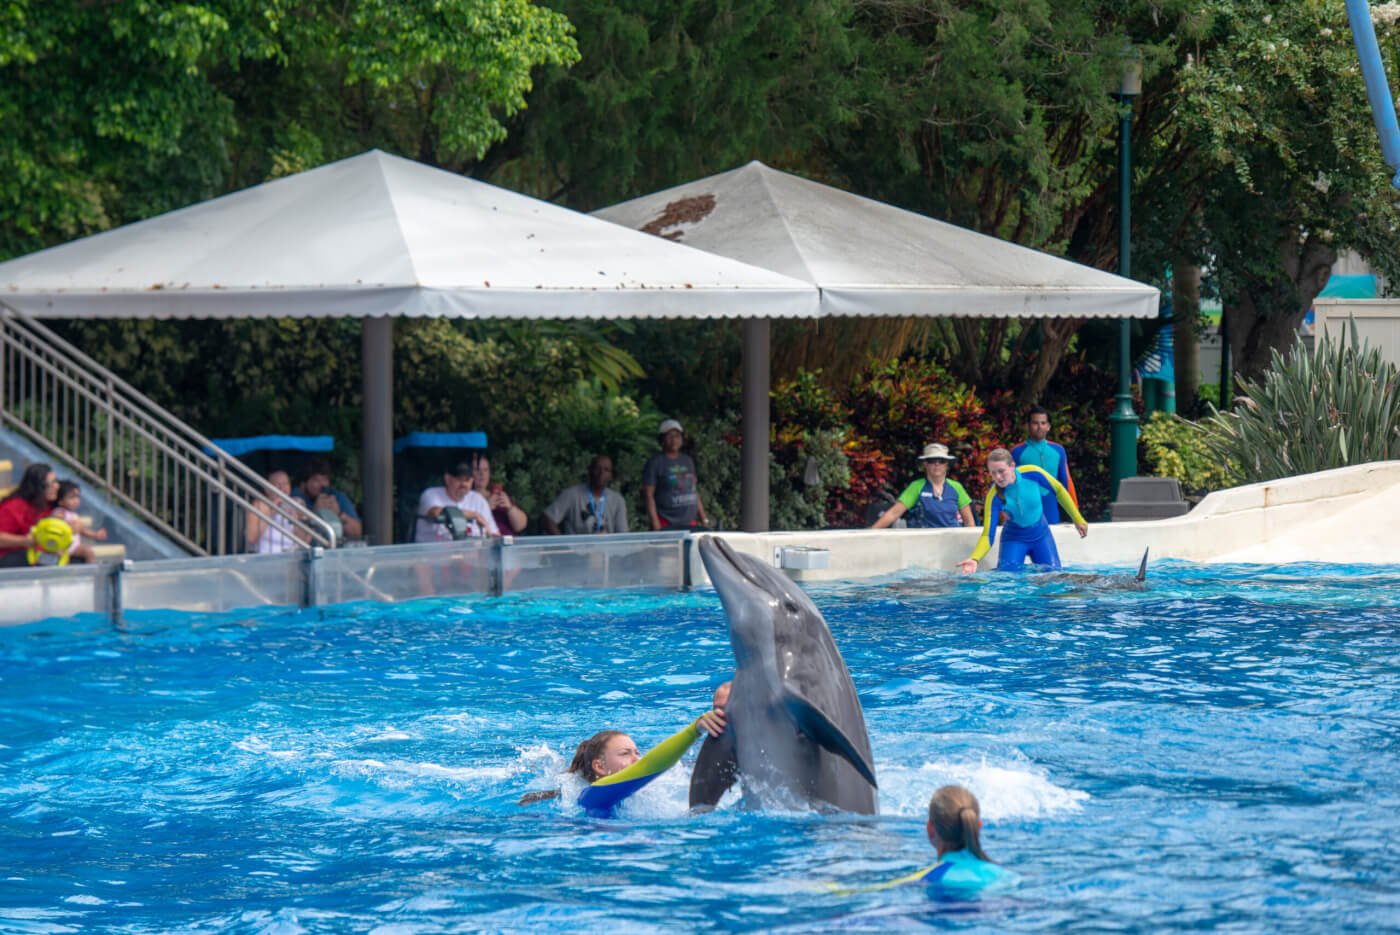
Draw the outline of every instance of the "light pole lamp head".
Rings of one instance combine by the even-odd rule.
[[[1120,84],[1115,96],[1125,100],[1137,97],[1141,94],[1142,84],[1142,59],[1140,51],[1129,41],[1125,45],[1121,55],[1122,69]]]

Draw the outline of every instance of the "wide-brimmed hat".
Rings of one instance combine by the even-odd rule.
[[[956,461],[955,457],[950,454],[946,445],[938,443],[930,443],[923,448],[918,460],[922,461],[937,460],[949,462]]]
[[[679,432],[684,433],[681,423],[674,419],[667,419],[661,422],[657,435],[663,435],[672,430]]]

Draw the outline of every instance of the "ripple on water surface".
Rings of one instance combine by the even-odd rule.
[[[120,630],[86,620],[0,629],[0,837],[6,848],[0,930],[246,931],[653,928],[855,930],[923,927],[1143,931],[1184,928],[1290,931],[1387,929],[1400,915],[1394,841],[1400,833],[1400,569],[1317,565],[1221,568],[1158,563],[1143,590],[1119,590],[1113,581],[920,572],[815,589],[865,705],[880,781],[880,817],[744,810],[735,792],[712,814],[687,814],[687,770],[671,770],[608,822],[581,818],[563,770],[577,741],[606,725],[625,728],[645,747],[694,718],[733,663],[715,593],[569,592],[205,616],[137,614]],[[1014,896],[959,906],[929,902],[921,890],[850,891],[932,862],[921,824],[930,791],[948,781],[970,786],[982,800],[987,851],[1024,875]],[[521,809],[520,793],[564,784],[561,799]]]

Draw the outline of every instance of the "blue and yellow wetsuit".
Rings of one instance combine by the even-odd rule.
[[[590,817],[613,818],[621,802],[656,778],[680,760],[693,743],[704,734],[697,728],[698,720],[663,741],[627,768],[597,780],[580,792],[578,803]]]
[[[991,890],[1010,889],[1020,882],[1020,875],[997,864],[979,859],[967,849],[944,853],[938,863],[886,882],[855,888],[843,888],[828,884],[825,889],[837,895],[847,895],[885,890],[913,883],[924,883],[931,897],[943,899],[969,899]]]
[[[1013,460],[1017,466],[1028,465],[1039,466],[1063,485],[1077,506],[1077,492],[1067,466],[1067,454],[1063,446],[1046,440],[1038,441],[1027,440],[1011,449]],[[1042,497],[1046,519],[1051,525],[1061,522],[1056,497],[1051,489],[1044,487]]]
[[[1053,491],[1059,504],[1077,525],[1086,523],[1065,487],[1043,469],[1033,465],[1024,465],[1016,468],[1018,478],[1005,488],[992,487],[985,496],[983,533],[969,558],[977,562],[988,553],[995,542],[998,515],[1004,511],[1009,516],[1002,532],[1002,541],[997,570],[1019,570],[1028,556],[1034,564],[1059,569],[1060,561],[1051,531],[1043,510],[1042,491],[1047,488]]]

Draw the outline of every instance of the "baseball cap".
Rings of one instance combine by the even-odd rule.
[[[658,431],[658,435],[663,435],[672,430],[675,430],[684,434],[684,431],[680,422],[674,419],[667,419],[661,422]]]
[[[939,460],[951,462],[956,459],[950,454],[946,445],[938,443],[930,443],[924,447],[918,460],[922,461],[931,460]]]

